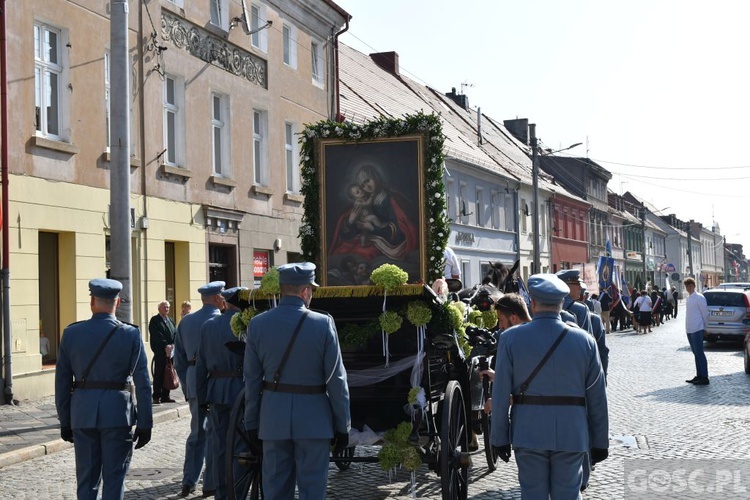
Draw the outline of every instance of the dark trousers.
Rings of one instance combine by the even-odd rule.
[[[166,355],[164,354],[159,355],[155,353],[154,358],[153,390],[153,399],[157,400],[168,399],[171,391],[163,389],[164,373],[166,366]]]
[[[130,427],[115,427],[102,429],[90,428],[73,430],[77,485],[77,499],[82,500],[97,500],[100,483],[103,481],[102,494],[101,499],[106,500],[122,499],[124,494],[124,481],[129,467],[133,449],[132,433]]]

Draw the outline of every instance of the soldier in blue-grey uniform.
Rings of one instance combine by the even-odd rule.
[[[215,498],[220,500],[228,497],[225,473],[226,440],[229,427],[231,410],[238,395],[244,388],[242,377],[242,355],[231,351],[225,346],[227,342],[237,341],[237,337],[233,334],[230,322],[233,316],[241,311],[239,293],[245,288],[235,287],[220,292],[226,302],[224,312],[219,316],[213,317],[204,323],[201,329],[201,336],[195,368],[196,391],[199,407],[209,410],[210,425],[207,438],[212,444],[212,456],[206,456],[206,461],[213,463],[214,484],[216,488]]]
[[[211,455],[212,442],[207,439],[206,430],[207,424],[207,411],[199,405],[196,391],[195,368],[201,336],[201,328],[206,321],[221,314],[225,303],[221,293],[226,283],[222,281],[215,281],[198,288],[203,305],[201,309],[184,317],[179,324],[175,338],[174,363],[186,399],[191,413],[191,430],[187,439],[183,474],[181,496],[185,497],[194,491],[202,470],[205,457]],[[211,495],[215,491],[212,461],[208,460],[203,480],[203,495]]]
[[[282,297],[277,307],[254,317],[250,324],[244,363],[246,394],[245,426],[253,441],[253,449],[258,451],[262,440],[262,476],[264,497],[269,500],[292,500],[297,483],[300,500],[320,500],[325,499],[330,446],[333,441],[334,453],[342,453],[348,444],[348,435],[351,425],[348,388],[334,321],[330,316],[309,310],[315,283],[315,265],[311,263],[282,264],[278,269]],[[289,345],[288,363],[282,361]]]
[[[55,375],[55,400],[63,440],[74,443],[78,499],[97,499],[99,486],[103,479],[102,496],[105,500],[123,498],[125,477],[132,457],[133,443],[138,450],[150,441],[153,423],[152,416],[151,386],[144,344],[138,327],[116,320],[115,312],[120,303],[121,282],[109,279],[94,279],[89,282],[91,319],[71,324],[63,332]],[[137,408],[133,397],[134,392],[137,396]]]
[[[566,284],[568,285],[570,292],[564,299],[563,310],[570,312],[576,317],[576,321],[580,328],[592,333],[589,317],[589,310],[587,306],[578,301],[581,296],[582,286],[583,282],[580,277],[580,270],[563,270],[556,273],[556,276]]]
[[[595,342],[588,332],[564,323],[560,318],[561,305],[570,288],[552,274],[540,274],[529,277],[528,288],[532,299],[533,321],[510,328],[499,337],[493,395],[491,442],[501,459],[507,462],[510,458],[512,443],[518,468],[518,476],[523,499],[579,499],[582,477],[582,466],[586,451],[590,451],[593,463],[606,459],[608,452],[608,413],[604,377]],[[513,399],[510,418],[501,418],[509,411],[509,395]],[[540,363],[552,351],[545,363]]]

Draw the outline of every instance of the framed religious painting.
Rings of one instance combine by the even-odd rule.
[[[303,251],[313,257],[320,268],[316,276],[323,286],[371,285],[370,273],[384,263],[396,265],[407,273],[409,283],[427,283],[434,279],[437,266],[431,265],[437,258],[442,259],[442,250],[449,231],[444,214],[444,190],[441,170],[430,172],[427,166],[429,134],[419,130],[394,136],[360,138],[352,140],[334,130],[332,134],[315,138],[314,147],[315,162],[311,169],[303,172],[303,187],[313,180],[316,185],[314,206],[309,200],[312,189],[305,192],[305,216],[301,233],[303,237]],[[317,215],[314,226],[311,220],[312,212]],[[305,242],[305,233],[315,233]],[[433,251],[436,246],[441,246],[440,252]],[[318,242],[314,248],[310,239]],[[314,179],[309,178],[314,171]]]

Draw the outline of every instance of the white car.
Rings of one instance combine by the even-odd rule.
[[[739,288],[717,288],[705,291],[703,294],[706,299],[709,312],[708,324],[706,328],[705,339],[710,342],[721,340],[731,340],[743,342],[750,331],[750,290]]]

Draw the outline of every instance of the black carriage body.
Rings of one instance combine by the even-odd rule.
[[[353,428],[362,430],[365,425],[377,433],[395,427],[400,423],[409,420],[409,414],[404,411],[411,387],[411,365],[399,373],[372,385],[350,388],[350,404]],[[434,410],[434,405],[443,397],[448,381],[456,378],[464,385],[466,378],[466,367],[453,332],[437,331],[428,324],[424,346],[424,368],[421,383],[427,399],[429,414]],[[383,310],[383,295],[363,297],[329,298],[314,298],[311,308],[327,312],[333,317],[339,333],[349,324],[361,326],[377,321]],[[383,353],[383,340],[381,332],[369,338],[365,344],[358,346],[341,345],[343,363],[348,373],[385,366],[386,359]],[[404,318],[401,328],[388,336],[389,362],[392,366],[395,362],[417,355],[418,329]],[[387,296],[386,309],[390,311],[403,311],[411,301],[421,300],[434,308],[443,307],[439,300],[430,289],[425,287],[421,295],[399,295]]]

